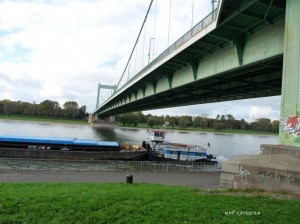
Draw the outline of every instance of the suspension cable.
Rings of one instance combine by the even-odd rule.
[[[192,15],[191,28],[193,28],[193,22],[194,8],[194,0],[192,0]]]
[[[168,34],[168,38],[167,49],[169,46],[169,40],[170,30],[170,26],[171,12],[171,0],[170,0],[170,4],[169,13],[169,21]]]
[[[141,27],[137,38],[131,53],[127,63],[120,79],[116,87],[117,90],[118,88],[118,87],[125,73],[129,63],[130,63],[130,61],[134,51],[139,39],[141,33],[143,29],[145,23],[147,19],[147,17],[151,8],[153,1],[154,0],[151,0],[150,4],[148,8],[147,12]]]
[[[157,9],[157,1],[159,0],[156,0],[155,11],[154,26],[154,30],[153,43],[152,58],[153,60],[154,58],[154,53],[155,45],[156,31],[156,23]]]

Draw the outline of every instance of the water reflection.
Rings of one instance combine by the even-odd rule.
[[[92,128],[95,133],[95,137],[96,135],[97,139],[100,139],[106,141],[115,141],[117,139],[116,134],[114,130],[114,128],[107,127],[103,128],[97,127],[92,127]]]
[[[200,135],[207,135],[207,133],[201,132],[197,133]]]

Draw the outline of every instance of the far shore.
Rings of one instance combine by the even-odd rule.
[[[147,127],[145,124],[139,125],[136,127],[128,126],[124,126],[117,123],[95,123],[89,124],[87,121],[83,120],[79,120],[73,119],[75,120],[63,119],[43,118],[31,116],[32,117],[20,116],[11,116],[5,117],[4,115],[0,115],[0,120],[1,120],[24,122],[48,123],[66,124],[71,125],[90,125],[94,127],[114,127],[128,129],[151,129],[151,127]],[[209,133],[220,134],[241,134],[256,135],[267,136],[274,135],[278,135],[278,133],[257,132],[250,130],[242,130],[234,129],[218,131],[213,129],[207,129],[191,128],[181,129],[177,127],[172,128],[170,126],[166,129],[170,131],[193,132]],[[157,126],[156,126],[152,128],[155,129],[161,129],[161,127]]]
[[[183,129],[177,128],[167,127],[167,131],[189,132],[199,132],[204,133],[223,134],[239,134],[267,136],[274,135],[278,135],[278,133],[254,132],[256,131],[249,130],[251,131],[243,130],[227,130],[219,131],[211,129],[207,129],[203,130],[204,129],[190,128]],[[152,127],[154,128],[143,126],[139,126],[135,127],[131,126],[125,126],[115,123],[117,124],[113,124],[107,123],[109,124],[99,123],[93,123],[89,125],[91,125],[95,127],[114,127],[126,129],[160,129],[162,128],[158,126]]]
[[[11,116],[5,117],[4,115],[0,115],[0,120],[14,121],[27,122],[47,123],[56,123],[67,124],[84,125],[88,125],[90,124],[86,121],[80,120],[73,119],[75,120],[63,119],[43,118],[39,117],[35,117],[17,116]]]

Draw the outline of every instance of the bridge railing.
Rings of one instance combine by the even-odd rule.
[[[191,29],[187,32],[174,43],[159,55],[147,65],[138,72],[126,82],[125,82],[121,85],[117,86],[117,90],[103,103],[103,105],[107,103],[107,102],[121,91],[125,89],[127,85],[133,82],[149,68],[156,64],[165,58],[189,40],[191,39],[200,32],[213,22],[214,22],[217,16],[218,8],[217,8],[208,15]],[[127,78],[123,76],[123,79]],[[120,84],[122,83],[120,80]]]

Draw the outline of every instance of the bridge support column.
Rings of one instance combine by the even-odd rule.
[[[284,57],[283,66],[281,112],[279,136],[280,136],[279,145],[261,145],[261,155],[245,156],[238,156],[228,160],[223,163],[220,181],[220,187],[241,189],[253,188],[281,191],[300,192],[300,105],[300,13],[300,0],[287,0],[286,7],[285,35],[284,38]]]
[[[283,67],[282,88],[281,111],[280,120],[281,125],[279,130],[280,142],[281,145],[296,147],[300,148],[300,30],[300,13],[299,15],[300,7],[300,1],[294,0],[287,0],[286,7],[285,35],[284,38],[284,56]]]

